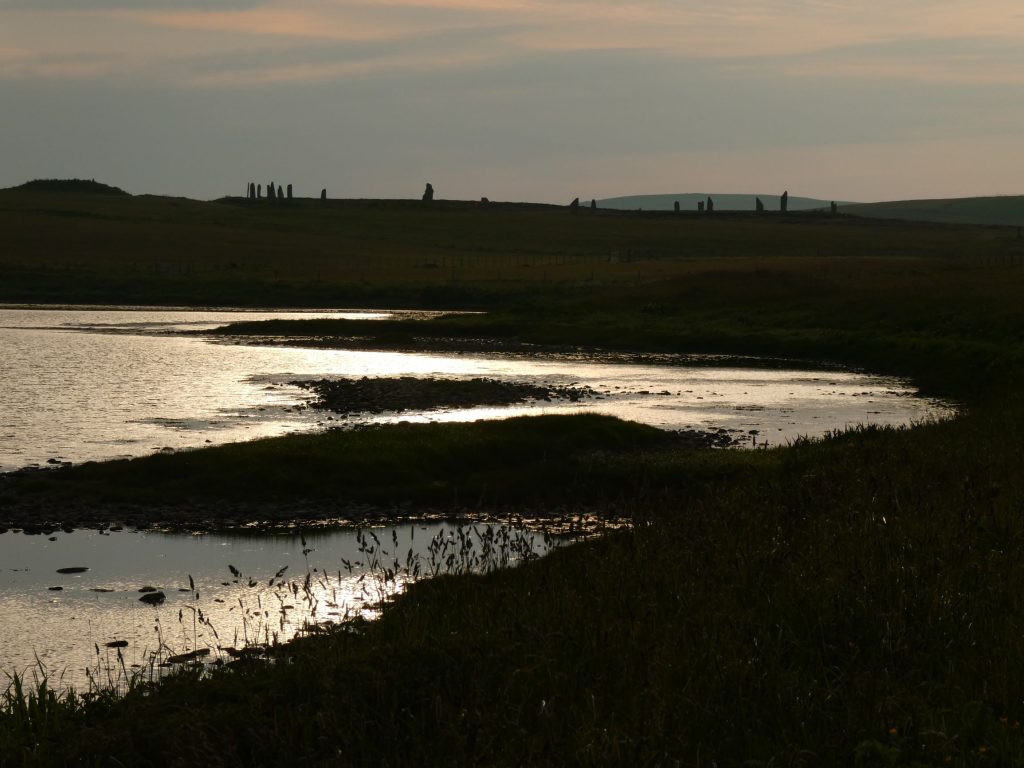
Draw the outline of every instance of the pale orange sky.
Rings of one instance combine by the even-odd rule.
[[[695,2],[688,0],[378,0],[372,3],[337,0],[0,0],[0,98],[6,117],[0,187],[50,175],[94,177],[136,191],[211,197],[237,192],[249,180],[277,180],[314,194],[326,185],[334,196],[414,196],[429,179],[442,197],[547,200],[664,192],[771,192],[784,187],[797,194],[854,200],[1024,192],[1024,5],[1006,0],[779,0]]]

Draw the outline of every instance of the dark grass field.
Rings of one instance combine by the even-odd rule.
[[[50,205],[117,217],[127,203],[153,219],[94,220],[75,237],[45,211],[19,216],[4,192],[0,214],[21,250],[2,252],[4,270],[40,269],[24,286],[76,300],[73,275],[95,270],[91,291],[131,285],[132,259],[182,264],[188,248],[147,247],[137,235],[146,229],[193,243],[193,292],[218,294],[215,259],[251,257],[286,274],[277,282],[241,272],[236,289],[259,303],[307,282],[318,263],[325,289],[343,297],[360,279],[346,274],[342,256],[331,273],[329,252],[378,253],[380,274],[367,283],[381,304],[445,295],[491,313],[403,327],[349,328],[403,342],[428,332],[447,338],[495,337],[548,344],[813,357],[914,376],[932,392],[962,399],[965,414],[953,421],[901,430],[862,430],[764,452],[663,451],[649,430],[602,419],[562,419],[473,426],[381,429],[346,438],[294,438],[56,473],[44,494],[99,495],[137,486],[173,493],[168,478],[192,477],[205,494],[231,496],[248,480],[230,467],[258,467],[289,496],[292,473],[320,474],[329,493],[352,493],[345,467],[352,463],[367,490],[405,465],[409,451],[428,458],[402,494],[446,478],[574,495],[585,488],[591,507],[629,514],[635,525],[512,571],[423,582],[386,609],[382,621],[324,634],[281,649],[274,664],[237,664],[201,681],[186,673],[159,688],[89,701],[37,691],[10,692],[0,714],[0,765],[843,765],[876,766],[1018,765],[1024,762],[1024,560],[1024,406],[1019,395],[1024,347],[1024,271],[1015,232],[997,229],[879,223],[824,217],[692,217],[570,214],[558,209],[337,202],[297,222],[295,212],[180,201],[181,217],[154,198]],[[186,280],[155,275],[117,299],[130,304]],[[337,329],[277,326],[272,333],[331,336]],[[62,283],[56,239],[77,253]],[[551,258],[550,266],[514,264],[530,252]],[[376,462],[351,448],[375,440]],[[214,232],[247,244],[214,247]],[[270,245],[294,242],[288,262]],[[568,459],[547,464],[538,445]],[[39,223],[37,246],[25,234],[32,221]],[[427,257],[448,267],[420,268]]]

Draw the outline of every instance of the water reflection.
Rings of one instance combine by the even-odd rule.
[[[190,535],[126,531],[57,533],[49,537],[7,533],[0,537],[0,670],[21,673],[43,666],[64,686],[88,688],[92,676],[123,675],[176,655],[199,651],[211,659],[229,659],[243,648],[288,640],[310,623],[335,622],[354,615],[372,616],[381,600],[402,590],[409,580],[443,573],[488,570],[544,554],[555,543],[540,533],[483,525],[463,527],[445,523],[424,523],[388,527],[271,535],[233,534]],[[139,600],[144,594],[165,596],[155,607]],[[57,573],[70,567],[88,568],[81,573]]]
[[[309,394],[287,382],[306,378],[380,376],[487,377],[542,385],[587,386],[598,391],[598,397],[588,401],[539,403],[509,407],[390,413],[349,417],[345,423],[501,418],[527,413],[593,410],[665,428],[724,428],[752,436],[760,444],[777,444],[803,435],[816,436],[857,424],[901,424],[952,414],[949,404],[912,397],[914,390],[904,382],[859,373],[774,370],[660,364],[618,363],[547,357],[543,359],[476,354],[426,354],[214,344],[200,338],[153,332],[155,328],[181,329],[236,320],[240,314],[149,311],[0,310],[0,471],[56,460],[83,461],[142,455],[165,449],[191,448],[338,425],[338,418],[302,407]],[[341,313],[242,313],[245,318],[288,316],[345,316]],[[81,332],[103,326],[105,332]]]

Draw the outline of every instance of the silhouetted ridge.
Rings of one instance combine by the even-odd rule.
[[[65,193],[86,194],[126,195],[130,194],[119,188],[101,183],[94,180],[74,179],[39,179],[30,181],[13,188],[18,190]]]

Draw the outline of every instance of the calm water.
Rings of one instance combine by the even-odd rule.
[[[287,382],[307,378],[381,376],[492,377],[511,381],[590,386],[601,396],[577,403],[543,403],[509,407],[381,414],[347,420],[380,422],[500,418],[523,413],[597,411],[665,428],[721,428],[758,433],[758,443],[776,444],[858,424],[900,424],[952,414],[950,405],[913,396],[914,388],[898,380],[850,372],[699,367],[683,365],[589,362],[584,360],[469,354],[423,354],[237,345],[175,334],[182,330],[201,330],[236,320],[287,317],[386,317],[381,312],[201,312],[154,310],[43,309],[0,309],[0,472],[58,459],[76,462],[142,455],[168,448],[179,449],[315,429],[335,423],[326,414],[299,408],[309,394]]]
[[[519,562],[522,557],[539,556],[553,546],[543,535],[481,525],[461,528],[449,524],[431,523],[379,528],[282,535],[188,535],[151,532],[57,532],[51,537],[10,533],[0,534],[0,688],[6,687],[3,673],[38,671],[37,659],[62,686],[89,687],[86,671],[117,666],[116,650],[107,649],[106,642],[127,641],[123,654],[127,670],[146,668],[155,652],[163,655],[210,648],[209,658],[228,657],[220,649],[290,639],[308,623],[329,622],[370,611],[382,597],[399,591],[416,570],[427,577],[453,554],[453,570],[477,570]],[[140,602],[140,588],[154,586],[165,594],[166,602],[156,607]],[[88,567],[83,574],[58,574],[57,568]],[[385,568],[397,573],[395,580],[381,581]]]

